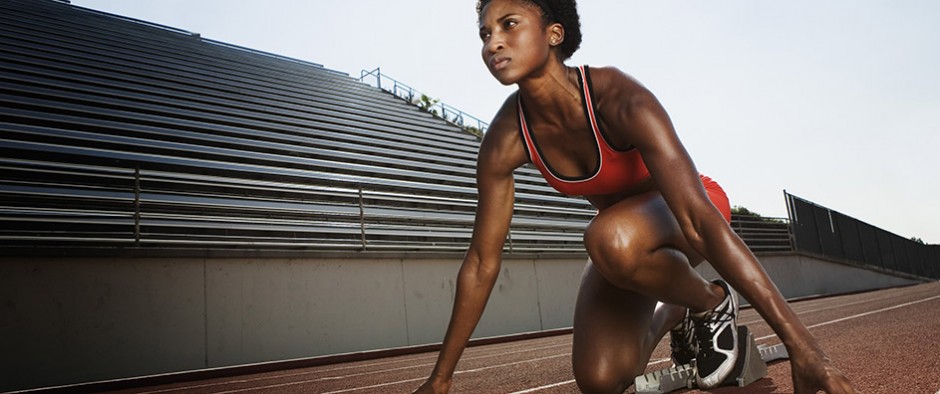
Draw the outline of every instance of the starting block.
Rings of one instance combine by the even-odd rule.
[[[783,344],[758,347],[753,339],[753,335],[746,326],[738,326],[738,335],[739,357],[731,374],[721,386],[733,386],[744,387],[767,375],[766,362],[789,358],[787,351]],[[635,388],[637,394],[663,394],[682,389],[689,389],[696,388],[695,379],[695,369],[693,365],[687,364],[652,372],[635,378]]]

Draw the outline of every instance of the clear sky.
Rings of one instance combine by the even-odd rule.
[[[718,180],[727,190],[733,203],[768,216],[786,217],[783,190],[908,238],[918,237],[929,243],[940,243],[940,11],[940,2],[933,0],[662,1],[582,0],[579,5],[585,42],[568,64],[613,65],[636,77],[660,98],[700,171]],[[357,1],[117,0],[72,0],[72,4],[201,33],[203,37],[314,62],[358,77],[361,70],[380,67],[385,74],[482,119],[489,120],[505,97],[516,88],[502,86],[489,75],[481,60],[474,1],[361,0]]]

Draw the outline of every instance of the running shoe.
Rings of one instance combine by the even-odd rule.
[[[670,330],[670,340],[671,356],[674,366],[678,366],[691,364],[692,360],[696,357],[697,351],[697,345],[695,339],[694,325],[689,316],[687,309],[685,316],[675,327]]]
[[[695,336],[698,343],[698,352],[696,356],[696,383],[700,389],[710,389],[718,386],[731,374],[738,356],[737,317],[739,309],[738,300],[729,285],[723,280],[713,281],[725,290],[725,299],[712,310],[699,313],[691,313],[690,316],[695,326]]]

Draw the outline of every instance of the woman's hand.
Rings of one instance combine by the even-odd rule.
[[[421,386],[414,391],[413,394],[447,394],[450,389],[451,381],[442,382],[436,381],[429,379]]]
[[[819,389],[831,394],[852,394],[856,392],[849,381],[838,368],[834,366],[828,357],[817,345],[806,350],[791,353],[791,372],[793,380],[795,394],[815,394]]]

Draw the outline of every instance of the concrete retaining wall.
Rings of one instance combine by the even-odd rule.
[[[453,302],[460,260],[454,259],[92,259],[3,259],[0,263],[0,365],[0,391],[84,382],[162,373],[441,342]],[[566,260],[507,259],[474,338],[570,327],[573,303],[584,259]]]
[[[83,382],[440,342],[447,324],[454,296],[459,259],[106,259],[5,258],[0,261],[0,363],[0,391]],[[577,290],[585,258],[562,259],[506,259],[475,338],[570,327]],[[858,291],[910,284],[917,281],[801,255],[762,255],[761,260],[787,298]],[[717,276],[707,265],[699,268],[707,278]]]
[[[793,299],[858,292],[923,283],[923,280],[906,275],[874,271],[861,266],[817,256],[793,253],[775,253],[758,256],[762,265],[785,298]],[[710,279],[720,277],[707,262],[696,268],[704,277]],[[742,304],[748,304],[747,300],[742,300]]]

